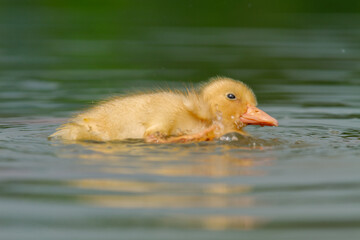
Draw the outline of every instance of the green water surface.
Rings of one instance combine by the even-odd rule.
[[[152,239],[156,240],[191,239],[358,239],[360,235],[360,8],[359,1],[201,1],[109,1],[30,1],[20,0],[0,2],[0,239],[52,239]],[[182,88],[186,84],[196,84],[216,75],[222,75],[241,80],[251,86],[258,98],[259,107],[279,120],[280,127],[246,127],[253,137],[229,142],[225,140],[192,144],[147,144],[140,140],[106,143],[83,142],[71,144],[50,141],[46,138],[68,118],[104,98],[129,92],[160,87]]]

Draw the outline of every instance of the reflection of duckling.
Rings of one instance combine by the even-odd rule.
[[[249,124],[260,125],[277,126],[278,122],[266,113],[255,107],[257,105],[256,98],[251,89],[243,83],[229,78],[217,77],[212,79],[198,90],[189,90],[185,93],[169,91],[163,91],[119,97],[100,104],[89,110],[78,115],[69,122],[60,127],[51,137],[67,140],[94,140],[101,141],[118,140],[130,138],[144,138],[148,142],[180,142],[203,141],[211,140],[229,132],[237,132],[246,135],[242,128]]]

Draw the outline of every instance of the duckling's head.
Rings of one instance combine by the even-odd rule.
[[[204,85],[201,90],[201,94],[206,102],[208,102],[213,113],[216,114],[219,119],[225,125],[239,130],[246,125],[278,126],[278,121],[256,107],[257,101],[253,92],[247,85],[240,81],[234,80],[230,78],[220,77],[210,79],[210,82]]]

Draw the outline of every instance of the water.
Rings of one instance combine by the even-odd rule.
[[[119,34],[100,19],[101,14],[95,16],[104,30],[89,34],[90,25],[84,24],[85,30],[79,28],[81,20],[70,14],[64,21],[60,12],[55,11],[51,17],[46,9],[38,8],[16,19],[10,16],[31,7],[19,4],[10,7],[0,26],[1,36],[0,45],[0,239],[200,239],[318,239],[357,239],[360,233],[360,160],[360,70],[360,32],[354,15],[337,16],[337,20],[327,25],[316,15],[296,15],[301,21],[291,27],[275,26],[258,27],[160,26],[152,23],[145,27],[127,28],[126,33]],[[75,144],[65,144],[47,140],[47,136],[69,117],[101,99],[126,92],[159,87],[181,87],[190,83],[195,84],[217,74],[242,80],[253,88],[258,98],[259,107],[278,119],[280,126],[276,128],[248,126],[247,130],[252,134],[251,138],[237,137],[237,141],[221,141],[191,144],[147,144],[139,140],[107,143],[82,142]],[[38,21],[39,14],[50,22]],[[74,26],[69,19],[76,19]]]

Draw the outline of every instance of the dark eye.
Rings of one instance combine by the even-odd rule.
[[[237,99],[236,98],[236,96],[234,94],[230,93],[228,95],[227,93],[227,98],[231,100]]]

